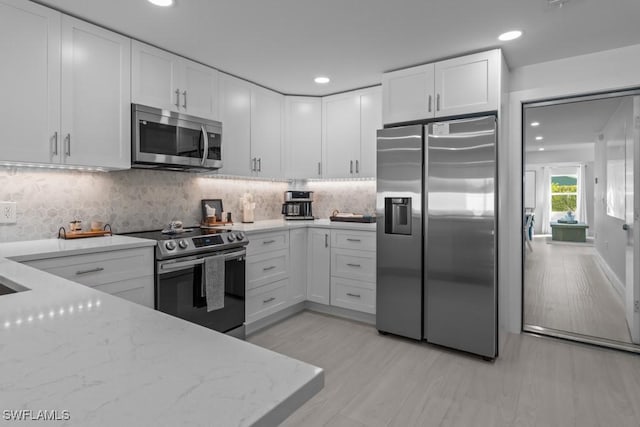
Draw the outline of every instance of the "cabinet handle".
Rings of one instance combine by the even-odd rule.
[[[360,294],[346,293],[347,296],[358,298],[361,298],[361,295]]]
[[[251,170],[255,172],[256,170],[256,158],[253,158],[252,161],[252,165]]]
[[[260,172],[261,172],[261,158],[259,158],[257,159],[258,163],[258,167],[257,171]]]
[[[350,160],[350,173],[353,174],[353,160]]]
[[[429,94],[428,99],[428,112],[432,112],[432,96],[433,95]]]
[[[104,270],[104,268],[100,267],[99,267],[91,269],[78,271],[74,274],[78,275],[82,275],[86,274],[99,272]]]
[[[275,240],[267,240],[263,241],[263,244],[270,244],[275,243]]]
[[[263,304],[265,304],[273,301],[277,298],[273,297],[271,297],[265,300],[263,300]]]
[[[325,248],[329,247],[328,246],[328,234],[325,234]]]
[[[318,162],[318,175],[321,175],[321,162]]]
[[[65,138],[65,147],[66,145],[65,151],[65,155],[67,156],[71,156],[71,138],[70,133],[68,133]]]
[[[268,271],[272,270],[276,268],[276,266],[267,266],[269,267],[265,267],[264,266],[263,271]]]
[[[440,111],[440,94],[437,94],[436,99],[436,111]]]
[[[359,160],[357,160],[355,161],[356,169],[356,174],[359,174]]]
[[[53,137],[52,136],[53,141],[53,145],[52,154],[55,156],[59,155],[58,154],[58,133],[59,132],[55,131]]]
[[[187,109],[187,91],[185,91],[187,90],[183,91],[183,96],[184,100],[183,107],[185,109]]]
[[[360,268],[362,266],[359,264],[349,263],[345,264],[350,267]]]
[[[175,105],[177,109],[179,109],[180,97],[180,93],[179,89],[177,89],[175,90],[176,98],[176,103],[173,105]]]
[[[347,238],[346,240],[350,242],[361,242],[361,239]]]

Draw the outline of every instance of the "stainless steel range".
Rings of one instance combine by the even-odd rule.
[[[186,228],[173,230],[171,234],[166,234],[160,231],[125,233],[130,236],[156,240],[155,255],[156,260],[155,273],[155,309],[209,328],[241,338],[245,337],[245,268],[246,246],[249,242],[244,233],[223,229]]]

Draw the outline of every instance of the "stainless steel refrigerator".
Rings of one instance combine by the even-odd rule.
[[[409,337],[491,358],[497,357],[497,258],[496,177],[497,173],[496,140],[496,121],[494,115],[434,123],[424,126],[412,126],[386,129],[378,131],[377,234],[377,328],[381,331]]]

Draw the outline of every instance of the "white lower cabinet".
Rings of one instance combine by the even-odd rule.
[[[330,263],[331,259],[330,254],[330,230],[310,228],[308,231],[307,286],[307,300],[318,303],[330,305]]]
[[[286,307],[288,302],[288,279],[282,280],[267,284],[254,289],[247,290],[246,295],[246,323],[248,324],[275,313]]]
[[[341,277],[331,276],[331,305],[335,306],[368,313],[375,314],[376,306],[376,294],[375,283],[356,280],[346,279]]]
[[[154,307],[154,247],[107,251],[88,254],[58,257],[24,262],[32,267],[131,301],[152,308]]]

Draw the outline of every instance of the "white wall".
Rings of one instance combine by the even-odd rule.
[[[640,44],[627,47],[527,66],[512,70],[510,82],[510,109],[509,136],[506,149],[509,161],[501,163],[500,168],[503,184],[501,197],[510,201],[501,219],[511,231],[500,250],[500,262],[508,267],[501,279],[501,305],[507,309],[501,310],[501,324],[507,330],[518,333],[521,329],[522,297],[522,188],[522,103],[539,100],[613,90],[640,86]]]
[[[608,122],[602,132],[603,140],[596,144],[596,159],[595,166],[598,183],[596,187],[595,221],[596,241],[596,249],[617,277],[621,283],[625,283],[627,232],[622,229],[625,219],[617,218],[608,215],[606,202],[607,176],[607,158],[606,141],[615,139],[624,145],[624,141],[633,135],[633,104],[631,99],[625,99]]]

